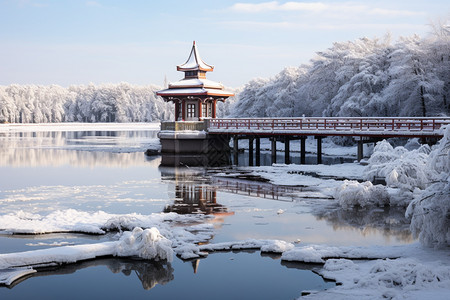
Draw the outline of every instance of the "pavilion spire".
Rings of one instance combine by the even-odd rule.
[[[185,63],[177,66],[177,71],[181,71],[185,72],[190,71],[201,71],[205,72],[209,71],[213,71],[214,68],[215,67],[204,62],[201,58],[198,50],[195,41],[193,41],[193,44],[189,57]]]

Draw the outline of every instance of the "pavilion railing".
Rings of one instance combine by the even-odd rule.
[[[204,121],[178,121],[176,122],[161,122],[161,131],[204,131],[206,130],[206,126]]]

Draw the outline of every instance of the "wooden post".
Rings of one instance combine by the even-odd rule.
[[[256,138],[256,148],[255,152],[256,158],[256,166],[260,166],[260,138],[258,138],[260,137]]]
[[[238,137],[236,134],[233,138],[233,148],[234,160],[234,164],[237,165],[238,165],[238,154],[239,150],[238,143]]]
[[[179,101],[174,101],[175,107],[175,121],[178,121],[179,115]]]
[[[186,118],[186,110],[185,99],[183,99],[182,102],[182,114],[181,119],[184,121]]]
[[[301,142],[300,157],[300,162],[301,164],[305,164],[306,162],[306,137],[301,137],[300,142]]]
[[[203,110],[202,103],[200,99],[198,101],[198,119],[201,120],[203,116],[202,117]]]
[[[249,141],[249,166],[253,166],[253,137],[250,137],[248,143]]]
[[[276,137],[272,137],[271,140],[271,158],[272,164],[276,163]]]
[[[357,141],[357,159],[359,163],[363,158],[363,140],[361,139]]]
[[[290,140],[288,136],[286,136],[284,140],[285,144],[285,164],[290,164]]]
[[[317,164],[322,164],[322,138],[324,137],[320,136],[316,136],[315,138],[317,139]]]
[[[216,118],[216,102],[217,100],[215,99],[211,102],[212,106],[212,118]]]

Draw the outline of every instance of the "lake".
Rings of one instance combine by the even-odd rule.
[[[150,124],[73,124],[65,125],[0,127],[0,216],[18,212],[45,215],[57,210],[73,209],[88,212],[102,211],[113,214],[148,214],[166,212],[208,214],[215,230],[210,243],[237,241],[248,239],[277,239],[289,242],[355,246],[362,245],[399,245],[413,242],[403,210],[378,208],[369,210],[341,210],[331,199],[306,197],[302,194],[305,190],[314,190],[313,186],[296,185],[282,186],[241,176],[222,176],[223,173],[245,174],[245,153],[241,154],[240,167],[227,166],[220,168],[196,167],[166,167],[160,165],[161,156],[145,156],[144,150],[158,146],[157,126]],[[10,287],[0,286],[0,299],[19,299],[37,296],[48,299],[108,298],[205,299],[253,298],[262,299],[292,299],[300,296],[303,291],[328,289],[336,284],[325,280],[314,272],[320,265],[285,262],[278,256],[249,250],[213,252],[201,259],[185,260],[175,257],[173,263],[149,261],[140,259],[108,257],[55,267],[40,268],[37,273],[17,281]],[[93,235],[77,233],[53,233],[38,235],[20,235],[0,234],[0,253],[10,253],[70,245],[103,242],[117,239],[116,233]]]

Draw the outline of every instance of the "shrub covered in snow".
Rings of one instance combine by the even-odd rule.
[[[399,147],[393,148],[387,141],[383,140],[376,145],[373,153],[369,160],[369,165],[365,168],[364,176],[366,180],[372,180],[376,177],[380,177],[385,178],[387,186],[401,188],[411,191],[417,187],[422,189],[427,186],[429,179],[429,172],[426,167],[428,155],[431,151],[429,145],[423,145],[418,149],[410,151],[403,147]]]
[[[373,185],[371,182],[367,181],[363,183],[360,183],[356,181],[351,181],[345,180],[343,184],[337,188],[336,188],[334,196],[339,202],[340,205],[344,208],[350,208],[354,206],[358,206],[362,207],[369,206],[384,206],[389,204],[389,195],[384,186],[380,185]]]
[[[418,237],[423,244],[430,246],[437,247],[450,246],[450,126],[447,126],[443,138],[430,154],[427,164],[427,169],[430,170],[430,180],[432,183],[423,191],[417,195],[408,207],[406,215],[411,218],[411,229],[413,234]]]
[[[115,255],[120,256],[138,256],[145,259],[166,260],[171,262],[173,258],[172,242],[160,234],[159,230],[154,227],[145,230],[139,227],[135,227],[132,232],[128,231],[124,232],[116,247],[116,251]]]
[[[444,136],[433,149],[426,145],[422,145],[417,149],[409,151],[403,147],[394,148],[386,141],[378,142],[365,170],[365,178],[370,180],[377,176],[385,178],[387,186],[394,189],[389,190],[386,186],[374,186],[369,182],[359,183],[355,181],[345,181],[335,192],[335,197],[343,208],[358,206],[363,207],[377,205],[401,205],[408,206],[406,216],[411,219],[411,230],[414,236],[418,237],[423,244],[434,247],[450,246],[450,125],[444,130]]]

